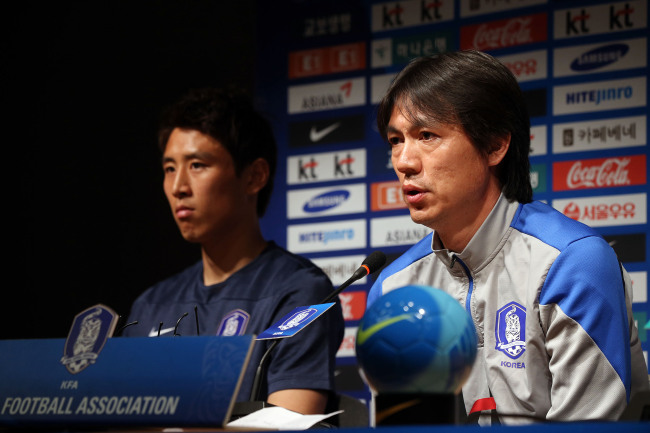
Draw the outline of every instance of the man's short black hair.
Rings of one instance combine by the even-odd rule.
[[[217,140],[225,147],[233,158],[236,174],[239,176],[245,168],[258,158],[266,159],[270,171],[268,183],[258,192],[257,213],[261,218],[266,210],[271,196],[276,167],[277,153],[276,143],[270,124],[254,107],[251,99],[241,91],[210,88],[192,89],[178,101],[164,112],[158,134],[158,143],[163,153],[171,134],[175,128],[196,130]]]
[[[493,151],[496,141],[510,135],[510,146],[497,170],[503,193],[508,199],[526,203],[532,201],[532,189],[530,181],[530,165],[528,156],[530,148],[530,121],[522,92],[515,78],[508,68],[490,55],[477,51],[470,50],[446,53],[415,59],[398,74],[378,107],[377,125],[382,136],[386,139],[388,126],[394,107],[398,106],[404,114],[415,120],[420,116],[435,122],[460,126],[476,148],[485,155]]]

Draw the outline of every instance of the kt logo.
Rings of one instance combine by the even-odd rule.
[[[633,10],[626,2],[624,9],[620,10],[615,10],[614,6],[610,6],[609,15],[609,28],[612,29],[616,28],[619,29],[623,29],[624,27],[631,28],[634,26],[630,19],[630,15],[632,14]],[[621,16],[624,17],[622,25],[620,20]]]
[[[335,176],[349,176],[354,175],[351,166],[355,159],[348,153],[344,159],[339,159],[338,155],[335,156],[334,167],[334,172]]]
[[[304,164],[302,159],[300,159],[298,164],[299,168],[299,179],[303,180],[313,180],[317,179],[317,174],[316,176],[315,169],[318,164],[312,156],[308,162]]]
[[[590,16],[583,8],[581,14],[576,16],[572,16],[570,12],[566,12],[566,34],[569,35],[573,33],[578,34],[584,34],[589,33],[589,28],[585,25]],[[579,28],[577,27],[579,23]]]

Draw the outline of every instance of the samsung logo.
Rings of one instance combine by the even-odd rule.
[[[624,56],[626,55],[629,50],[628,45],[622,44],[613,44],[611,45],[602,47],[586,52],[576,59],[571,64],[571,69],[575,71],[588,71],[600,68],[616,62]]]
[[[310,200],[303,206],[303,210],[310,213],[319,212],[336,207],[347,201],[350,195],[349,191],[345,190],[337,190],[318,195]]]

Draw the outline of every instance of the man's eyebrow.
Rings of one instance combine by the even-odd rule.
[[[192,152],[194,153],[184,154],[181,159],[185,161],[196,159],[203,160],[211,160],[216,159],[214,155],[208,152]],[[176,159],[172,157],[163,155],[162,160],[163,164],[167,163],[176,162]]]
[[[419,129],[420,128],[431,128],[435,127],[440,124],[434,121],[428,121],[424,119],[420,118],[413,118],[410,127],[409,125],[409,130]],[[386,133],[399,133],[400,131],[399,129],[393,126],[389,123],[386,127]]]
[[[395,133],[399,132],[399,130],[391,125],[389,123],[386,128],[386,132],[389,133]]]

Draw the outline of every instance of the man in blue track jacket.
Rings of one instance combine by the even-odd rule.
[[[502,423],[520,423],[543,419],[556,420],[618,419],[633,393],[648,388],[648,376],[631,310],[631,280],[608,244],[595,231],[540,202],[533,202],[529,174],[530,123],[520,88],[508,69],[490,56],[473,50],[418,59],[409,64],[395,79],[380,104],[377,119],[379,130],[391,147],[393,165],[413,221],[434,230],[385,269],[370,290],[368,305],[388,291],[411,284],[424,284],[444,290],[456,298],[472,317],[478,334],[478,355],[470,377],[462,390],[467,413],[495,407]],[[491,417],[482,414],[479,423],[487,424]]]

